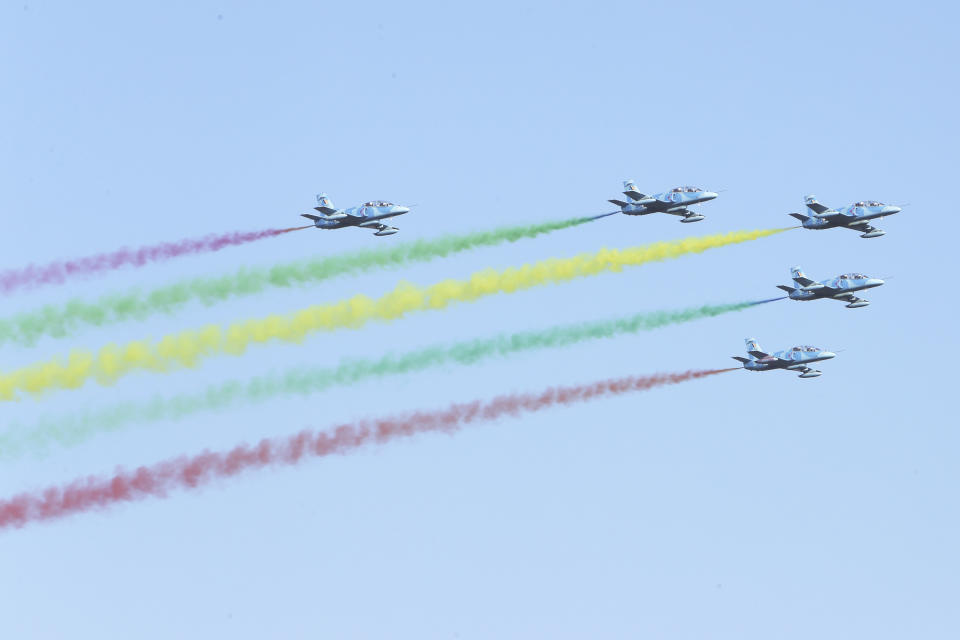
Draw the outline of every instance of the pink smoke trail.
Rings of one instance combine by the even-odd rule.
[[[52,284],[61,284],[72,278],[87,276],[117,269],[125,266],[140,267],[150,263],[166,261],[180,256],[214,252],[227,247],[245,244],[306,228],[312,225],[282,229],[272,229],[250,232],[232,232],[221,234],[213,234],[200,238],[169,242],[132,249],[124,248],[111,252],[64,261],[58,261],[42,265],[34,265],[0,272],[0,293],[7,294],[17,290]]]
[[[568,405],[683,382],[733,370],[733,368],[618,378],[575,386],[549,388],[540,392],[502,395],[489,400],[455,404],[440,410],[415,412],[397,416],[344,424],[325,431],[306,430],[285,438],[263,439],[254,447],[244,443],[226,452],[204,452],[191,457],[184,456],[141,467],[131,472],[120,469],[111,477],[85,476],[65,485],[20,494],[0,502],[0,529],[21,527],[31,522],[44,521],[104,508],[117,503],[139,501],[151,497],[164,497],[173,489],[196,489],[217,479],[228,478],[244,471],[278,465],[295,465],[307,458],[346,453],[371,443],[385,443],[401,437],[436,431],[454,432],[469,424],[540,411],[558,405]]]

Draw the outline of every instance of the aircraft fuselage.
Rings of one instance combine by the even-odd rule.
[[[834,358],[836,354],[828,351],[820,351],[808,353],[789,350],[775,353],[764,358],[749,360],[743,363],[743,368],[752,371],[765,371],[781,369],[792,370],[805,370],[809,364]]]
[[[397,205],[386,207],[379,207],[363,206],[349,208],[328,216],[323,216],[315,221],[315,226],[322,229],[336,229],[354,226],[362,226],[366,224],[399,216],[409,212],[409,208]]]
[[[832,216],[822,216],[815,214],[808,217],[802,224],[804,228],[818,230],[842,227],[855,227],[857,223],[862,221],[864,225],[868,221],[895,214],[901,211],[900,207],[888,205],[873,207],[865,207],[851,206],[845,207],[834,213],[841,213],[844,217]]]
[[[842,299],[852,293],[880,286],[884,284],[883,280],[875,278],[851,279],[834,278],[829,280],[822,281],[818,283],[822,287],[816,288],[797,288],[789,294],[790,299],[804,301],[832,298]]]
[[[715,193],[709,192],[700,192],[698,193],[672,193],[660,194],[655,197],[646,198],[636,203],[630,203],[620,209],[627,215],[643,215],[681,210],[687,207],[709,201],[717,197]]]

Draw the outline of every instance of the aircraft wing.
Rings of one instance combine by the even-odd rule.
[[[358,220],[359,218],[346,213],[340,212],[342,213],[331,214],[320,216],[309,214],[301,214],[301,216],[309,219],[315,222],[321,221],[321,220],[329,222],[349,220]]]
[[[795,276],[793,279],[796,283],[803,287],[806,287],[817,283],[809,278],[805,276]]]
[[[859,230],[864,227],[869,226],[869,221],[863,218],[838,212],[834,212],[826,215],[819,215],[820,218],[855,230]]]
[[[812,201],[814,202],[807,202],[806,206],[813,211],[819,216],[823,217],[822,213],[823,214],[833,211],[830,207],[824,205],[818,202]]]
[[[815,289],[815,292],[821,296],[819,297],[837,297],[837,299],[842,299],[847,296],[837,296],[844,292],[840,289],[823,285],[822,287]],[[851,293],[846,295],[852,295]]]
[[[853,216],[842,216],[842,220],[839,220],[843,227],[852,230],[862,233],[872,232],[876,230],[867,220]]]

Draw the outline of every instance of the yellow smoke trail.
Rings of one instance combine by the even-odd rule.
[[[142,340],[119,346],[111,343],[97,352],[74,350],[68,356],[34,364],[0,375],[0,400],[15,400],[18,390],[36,394],[49,390],[78,388],[91,379],[106,385],[133,371],[144,370],[161,372],[180,367],[194,367],[205,357],[219,354],[240,355],[252,344],[275,340],[299,342],[312,332],[342,328],[358,328],[372,320],[392,320],[412,311],[442,309],[455,302],[466,302],[498,293],[510,293],[550,283],[555,283],[676,257],[773,235],[787,228],[733,232],[661,242],[621,250],[607,249],[563,259],[549,259],[502,270],[487,269],[475,273],[467,280],[445,280],[425,288],[402,282],[392,291],[376,299],[361,294],[335,303],[311,306],[296,312],[233,323],[227,326],[209,325],[198,330],[187,330],[167,335],[158,341]]]

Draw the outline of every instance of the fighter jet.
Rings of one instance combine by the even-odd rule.
[[[785,351],[776,352],[772,355],[762,351],[756,339],[749,338],[745,340],[748,354],[750,358],[735,356],[733,358],[743,363],[743,368],[749,371],[765,371],[777,369],[783,369],[800,372],[799,378],[811,378],[821,376],[822,372],[811,368],[807,365],[816,362],[833,358],[837,354],[810,346],[797,346]]]
[[[846,308],[858,308],[868,306],[869,301],[856,297],[853,292],[880,286],[884,284],[883,280],[856,273],[843,274],[835,278],[816,282],[807,277],[799,266],[791,268],[792,278],[796,286],[777,285],[778,288],[788,293],[790,299],[805,301],[821,299],[833,299],[846,302]]]
[[[861,232],[861,238],[873,238],[883,236],[885,232],[870,225],[868,221],[901,212],[901,207],[885,204],[875,201],[860,201],[839,210],[835,210],[819,203],[812,194],[805,197],[805,205],[814,213],[810,216],[797,213],[788,214],[801,221],[804,228],[818,230],[842,227]]]
[[[376,229],[374,236],[385,236],[397,233],[398,228],[384,224],[378,221],[408,213],[410,208],[383,201],[370,201],[359,206],[341,210],[335,208],[330,199],[324,192],[316,196],[317,206],[313,208],[323,215],[305,214],[300,215],[313,221],[316,227],[322,229],[338,229],[348,227],[359,227],[369,229]]]
[[[644,215],[661,212],[681,216],[681,223],[690,223],[703,220],[704,216],[688,209],[687,207],[714,199],[719,194],[689,186],[677,187],[667,192],[651,195],[645,195],[638,190],[633,180],[626,180],[624,184],[624,194],[631,200],[612,199],[608,201],[620,207],[622,213],[629,215]]]

